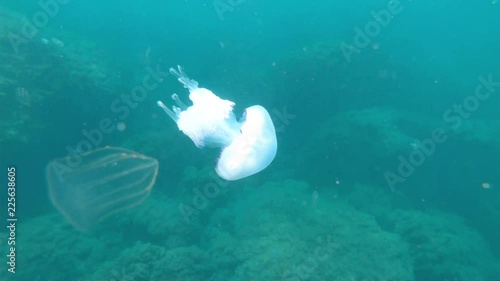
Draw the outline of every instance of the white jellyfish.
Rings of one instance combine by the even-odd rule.
[[[178,70],[170,67],[170,73],[176,76],[181,84],[190,91],[189,98],[194,104],[188,107],[180,100],[176,93],[171,96],[178,106],[173,106],[171,111],[162,101],[156,102],[177,124],[179,129],[191,139],[199,148],[208,147],[221,147],[221,153],[215,165],[215,169],[218,175],[226,180],[236,180],[250,176],[263,170],[270,165],[276,155],[277,143],[275,129],[271,117],[265,108],[259,105],[247,107],[239,121],[233,113],[234,102],[227,100],[223,100],[207,89],[198,87],[198,82],[192,80],[184,73],[182,68],[178,65]]]

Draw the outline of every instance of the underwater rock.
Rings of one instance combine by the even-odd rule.
[[[234,236],[239,243],[232,255],[240,261],[235,271],[235,281],[252,279],[259,280],[414,280],[412,263],[407,245],[397,234],[387,232],[381,229],[374,217],[358,211],[341,201],[331,201],[331,197],[322,198],[320,194],[315,202],[310,198],[314,190],[305,182],[287,180],[282,182],[269,182],[257,188],[253,188],[240,200],[234,202],[234,215],[238,218],[234,223]]]
[[[481,235],[471,228],[459,217],[453,214],[436,211],[397,210],[391,212],[390,217],[394,226],[395,232],[400,234],[403,239],[408,242],[414,262],[415,277],[419,280],[453,280],[464,281],[473,280],[484,281],[495,280],[500,275],[500,262],[493,255]]]

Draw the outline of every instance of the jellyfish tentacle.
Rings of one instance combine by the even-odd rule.
[[[174,106],[172,107],[173,111],[178,118],[183,110],[181,108]]]
[[[186,110],[188,107],[181,101],[176,93],[175,92],[172,96],[172,98],[182,110]]]
[[[178,71],[173,68],[173,67],[169,69],[169,71],[172,75],[176,76],[179,82],[184,85],[184,88],[186,88],[192,91],[196,89],[198,89],[198,82],[189,78],[183,70],[183,68],[182,67],[178,65]]]
[[[166,114],[170,117],[176,122],[179,120],[178,112],[176,111],[174,106],[174,111],[173,111],[166,107],[166,106],[163,102],[159,101],[157,101],[157,105],[164,110]]]

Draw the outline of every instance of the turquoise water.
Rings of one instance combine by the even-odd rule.
[[[281,1],[270,3],[247,0],[119,2],[114,5],[97,1],[46,0],[23,3],[0,3],[0,162],[3,173],[0,206],[1,280],[117,280],[227,280],[438,281],[500,281],[500,230],[499,121],[500,90],[499,47],[500,5],[496,0],[431,3],[420,1],[351,1],[346,3]],[[221,98],[235,102],[234,113],[238,119],[250,105],[263,105],[273,120],[279,150],[271,164],[262,171],[235,181],[227,181],[218,176],[213,166],[220,153],[219,148],[199,148],[156,103],[159,99],[169,107],[176,104],[170,97],[174,92],[189,107],[188,92],[168,70],[180,64],[188,76]],[[81,162],[64,171],[66,161],[81,158]]]

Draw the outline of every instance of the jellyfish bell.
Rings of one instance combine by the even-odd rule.
[[[242,119],[239,122],[233,112],[234,102],[222,99],[206,88],[198,88],[198,83],[188,77],[179,65],[177,70],[171,67],[170,72],[177,77],[179,82],[190,91],[189,99],[194,103],[189,107],[182,103],[176,94],[172,95],[172,99],[178,104],[171,109],[167,108],[164,103],[158,100],[158,104],[177,124],[179,129],[193,141],[198,148],[209,147],[216,147],[221,148],[221,153],[214,167],[218,175],[227,180],[236,180],[250,176],[263,170],[270,165],[276,155],[277,143],[274,125],[268,112],[264,107],[257,105],[247,108]]]
[[[256,105],[246,109],[246,120],[241,126],[240,133],[233,141],[230,145],[222,149],[221,154],[215,166],[215,170],[219,176],[227,180],[236,180],[250,176],[263,170],[272,163],[277,151],[277,143],[274,125],[268,112],[262,106]]]

